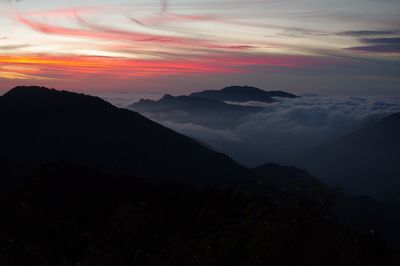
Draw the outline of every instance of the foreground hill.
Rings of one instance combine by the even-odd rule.
[[[397,253],[384,245],[375,234],[361,234],[355,230],[336,223],[331,214],[327,197],[321,194],[294,199],[283,204],[279,201],[280,195],[269,198],[240,195],[232,191],[215,188],[199,188],[175,184],[153,184],[131,176],[105,175],[89,169],[66,164],[49,164],[36,169],[31,181],[7,198],[0,194],[0,206],[2,217],[0,221],[0,265],[11,266],[42,265],[62,265],[105,266],[114,265],[165,266],[230,265],[234,266],[287,265],[398,265],[400,259]]]
[[[238,124],[239,120],[244,118],[248,114],[260,112],[263,108],[259,107],[244,106],[227,104],[221,101],[213,100],[204,98],[189,96],[179,96],[175,97],[170,95],[166,95],[158,101],[146,100],[141,100],[138,102],[127,107],[129,109],[145,115],[157,121],[173,121],[179,123],[191,123],[208,126],[214,128],[220,128],[234,126]]]
[[[325,144],[307,153],[307,156],[301,156],[304,158],[299,165],[304,168],[320,177],[326,182],[330,184],[342,187],[346,192],[363,195],[366,194],[382,201],[394,203],[400,201],[400,114],[393,114],[373,125],[362,128],[352,133]]]
[[[190,96],[222,101],[241,102],[247,102],[251,101],[271,103],[276,101],[272,98],[274,97],[296,98],[296,95],[281,91],[265,91],[254,87],[248,86],[231,86],[225,88],[221,90],[208,90],[200,92],[193,93],[188,96]]]
[[[0,157],[13,163],[33,166],[44,162],[61,161],[80,164],[102,170],[112,172],[130,174],[144,177],[165,178],[197,183],[228,183],[243,182],[248,174],[247,170],[226,156],[211,150],[195,141],[151,121],[135,112],[117,108],[99,98],[63,91],[58,91],[40,87],[16,87],[0,97],[0,124],[4,130],[0,131],[1,148]]]

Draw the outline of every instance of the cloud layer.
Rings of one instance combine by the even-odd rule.
[[[361,46],[351,47],[347,49],[358,52],[375,53],[381,53],[396,54],[400,53],[400,37],[389,37],[385,38],[363,38],[359,40],[366,45]]]
[[[284,99],[279,103],[265,104],[265,111],[250,115],[240,124],[228,130],[218,130],[192,124],[180,124],[169,121],[161,121],[164,125],[172,128],[182,133],[193,137],[207,143],[216,149],[229,154],[242,163],[249,166],[254,166],[268,162],[291,163],[297,154],[330,139],[349,133],[359,127],[375,121],[392,113],[400,112],[400,97],[324,97],[305,97],[297,99]]]

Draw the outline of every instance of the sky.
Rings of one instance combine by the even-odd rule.
[[[54,0],[0,0],[0,94],[17,85],[36,85],[121,97],[134,94],[146,95],[151,98],[164,93],[183,94],[204,89],[216,89],[231,85],[252,85],[268,90],[284,90],[295,93],[314,93],[330,95],[400,95],[400,2],[396,0],[263,0],[133,0],[129,1],[91,0]]]

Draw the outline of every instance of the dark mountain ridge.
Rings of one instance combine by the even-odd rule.
[[[228,108],[232,111],[249,112],[257,112],[263,109],[259,107],[245,106],[232,105],[228,104],[218,101],[204,98],[188,96],[174,96],[167,94],[158,101],[146,100],[141,100],[137,103],[130,106],[138,108],[148,108],[149,110],[160,111],[165,111],[185,109],[203,110],[205,112],[209,112],[210,110],[223,111]]]
[[[221,101],[204,98],[189,96],[176,96],[166,95],[157,101],[149,100],[141,100],[138,102],[129,106],[128,109],[141,113],[157,121],[162,121],[166,120],[181,123],[193,123],[208,126],[215,128],[221,128],[236,125],[239,120],[252,113],[256,113],[262,111],[263,107],[244,106],[227,104]]]
[[[247,102],[251,101],[271,103],[276,101],[272,97],[276,97],[295,98],[299,96],[281,91],[265,91],[255,87],[247,86],[231,86],[225,88],[221,90],[207,90],[190,94],[189,96],[217,100],[221,101],[242,102]]]
[[[243,182],[248,173],[247,169],[241,166],[226,156],[211,150],[195,141],[151,121],[139,114],[125,109],[120,109],[96,97],[62,91],[51,90],[41,87],[16,87],[0,98],[0,123],[5,130],[0,131],[1,146],[0,157],[26,165],[37,165],[44,162],[55,161],[65,161],[112,172],[131,174],[143,177],[168,178],[197,183],[229,183],[237,181]]]

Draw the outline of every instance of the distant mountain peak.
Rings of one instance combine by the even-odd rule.
[[[159,100],[162,101],[168,101],[176,99],[177,97],[174,96],[170,94],[166,94]]]
[[[188,96],[173,96],[166,94],[159,101],[149,100],[142,100],[127,107],[129,109],[144,114],[148,117],[157,121],[175,121],[183,123],[192,123],[207,126],[214,128],[224,128],[228,126],[233,126],[237,124],[239,120],[250,114],[259,112],[263,110],[263,107],[249,106],[244,106],[233,104],[228,104],[222,101],[200,97]]]
[[[232,92],[242,92],[246,91],[249,92],[251,91],[256,92],[254,91],[260,92],[260,91],[264,92],[264,91],[258,88],[251,86],[246,86],[248,85],[243,86],[239,86],[235,85],[237,86],[229,86],[222,89],[221,91]]]
[[[265,91],[261,89],[255,87],[244,85],[246,86],[232,86],[226,87],[220,90],[209,90],[193,93],[188,96],[190,96],[222,101],[244,102],[253,101],[271,103],[277,101],[273,97],[295,98],[299,97],[296,95],[281,91]]]

